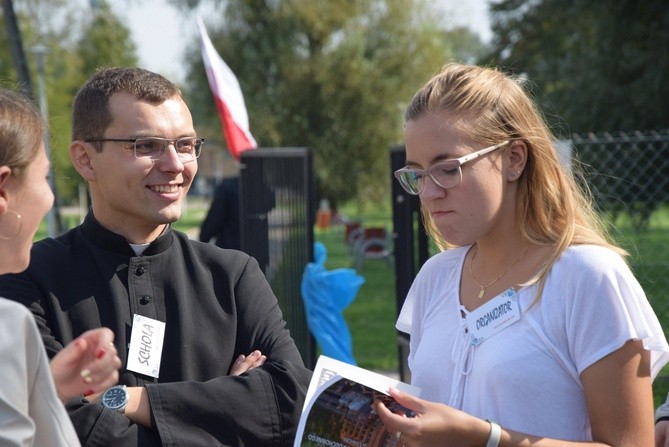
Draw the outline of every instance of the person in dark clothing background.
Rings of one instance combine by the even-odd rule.
[[[199,241],[208,242],[214,239],[214,243],[219,247],[229,249],[240,249],[240,229],[239,178],[237,177],[223,179],[220,184],[216,187],[213,200],[210,207],[207,215],[201,225],[200,230]]]

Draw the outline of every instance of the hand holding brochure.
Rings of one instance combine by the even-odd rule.
[[[395,434],[387,431],[380,420],[372,405],[375,399],[382,399],[387,407],[396,412],[401,412],[413,417],[411,411],[395,402],[387,393],[388,388],[392,386],[408,393],[418,396],[420,391],[418,388],[376,373],[324,356],[319,356],[307,393],[305,403],[295,439],[294,447],[318,447],[322,446],[335,447],[391,447],[396,444]]]

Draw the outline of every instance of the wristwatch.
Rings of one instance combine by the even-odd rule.
[[[103,406],[109,409],[116,411],[120,413],[124,413],[129,398],[129,394],[125,385],[116,385],[104,391],[101,397],[101,402]]]

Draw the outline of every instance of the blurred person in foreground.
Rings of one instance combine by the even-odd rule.
[[[68,402],[69,413],[83,445],[136,446],[176,445],[181,446],[291,446],[311,373],[305,366],[284,321],[276,299],[256,261],[244,253],[193,240],[170,227],[181,215],[183,202],[196,174],[203,140],[196,135],[190,112],[177,87],[161,75],[139,68],[100,68],[79,90],[73,102],[73,133],[69,156],[77,172],[88,182],[92,206],[83,223],[60,237],[38,242],[26,273],[0,278],[0,291],[32,309],[49,353],[53,355],[81,332],[104,325],[114,330],[121,363],[120,386],[89,396],[86,401]],[[234,371],[242,359],[242,371]]]
[[[380,402],[375,405],[386,427],[406,446],[620,446],[653,447],[653,413],[652,380],[669,358],[669,347],[657,318],[624,258],[625,252],[610,240],[575,177],[560,162],[549,131],[537,108],[520,83],[495,69],[454,64],[445,67],[416,93],[405,114],[406,166],[395,175],[408,193],[419,195],[428,232],[445,250],[426,261],[414,281],[395,326],[410,335],[409,365],[413,384],[421,388],[421,400],[391,389],[390,395],[417,414],[413,419],[393,414]]]
[[[0,446],[78,446],[79,442],[62,402],[100,391],[116,383],[120,362],[113,344],[113,333],[107,328],[94,329],[83,333],[69,343],[49,362],[33,316],[23,305],[0,298]],[[39,112],[28,99],[16,93],[0,89],[0,274],[21,272],[28,266],[32,242],[40,222],[52,206],[54,197],[47,180],[49,172],[49,164],[43,139],[43,125]]]

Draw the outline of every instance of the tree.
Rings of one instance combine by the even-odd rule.
[[[45,64],[46,89],[49,113],[50,143],[54,174],[61,204],[77,197],[77,186],[82,180],[70,164],[69,150],[71,123],[71,102],[77,90],[88,76],[99,66],[122,65],[137,66],[136,50],[129,30],[111,11],[106,1],[99,1],[97,11],[82,10],[80,5],[64,0],[15,0],[14,2],[29,65],[32,69],[33,85],[37,85],[34,57],[29,50],[37,44],[45,45],[48,49]],[[0,25],[0,77],[3,81],[2,86],[6,88],[15,88],[17,77],[8,45],[2,45],[8,37],[4,26]]]
[[[669,128],[669,111],[659,99],[669,95],[669,87],[665,81],[669,74],[669,35],[666,31],[669,20],[669,9],[664,1],[638,2],[634,0],[621,0],[614,2],[592,2],[585,0],[504,0],[491,4],[492,29],[494,34],[492,53],[484,62],[491,60],[518,73],[525,73],[538,87],[536,92],[544,110],[562,135],[572,132],[660,129]],[[564,118],[563,122],[556,119],[556,115]]]
[[[301,1],[229,0],[223,14],[225,25],[207,23],[208,31],[217,50],[239,79],[249,113],[251,130],[261,147],[306,146],[314,149],[315,174],[320,195],[338,203],[363,195],[366,201],[387,200],[390,179],[388,147],[402,140],[402,117],[404,108],[416,90],[447,61],[453,58],[452,43],[429,4],[419,0],[333,0],[326,2]],[[199,44],[194,44],[187,92],[197,121],[220,134],[215,111],[199,54]],[[188,9],[199,2],[173,1]]]
[[[66,112],[59,116],[59,128],[69,130],[58,137],[62,139],[60,147],[65,150],[58,152],[59,171],[65,174],[61,177],[62,189],[59,184],[59,190],[64,197],[72,198],[76,197],[78,185],[84,182],[72,165],[69,158],[69,150],[71,122],[71,109],[72,100],[80,87],[94,72],[97,68],[117,66],[138,66],[138,61],[136,47],[131,37],[131,31],[113,12],[106,0],[96,1],[92,12],[77,19],[81,31],[79,35],[74,37],[74,44],[64,49],[62,57],[52,62],[58,74],[53,77],[54,94],[60,92],[59,103],[66,104]]]
[[[76,47],[76,52],[80,59],[79,68],[81,72],[82,82],[89,77],[98,67],[127,66],[137,66],[138,62],[135,45],[131,37],[131,31],[119,18],[114,15],[107,1],[96,1],[97,6],[90,20],[83,28],[83,32],[79,38]]]

